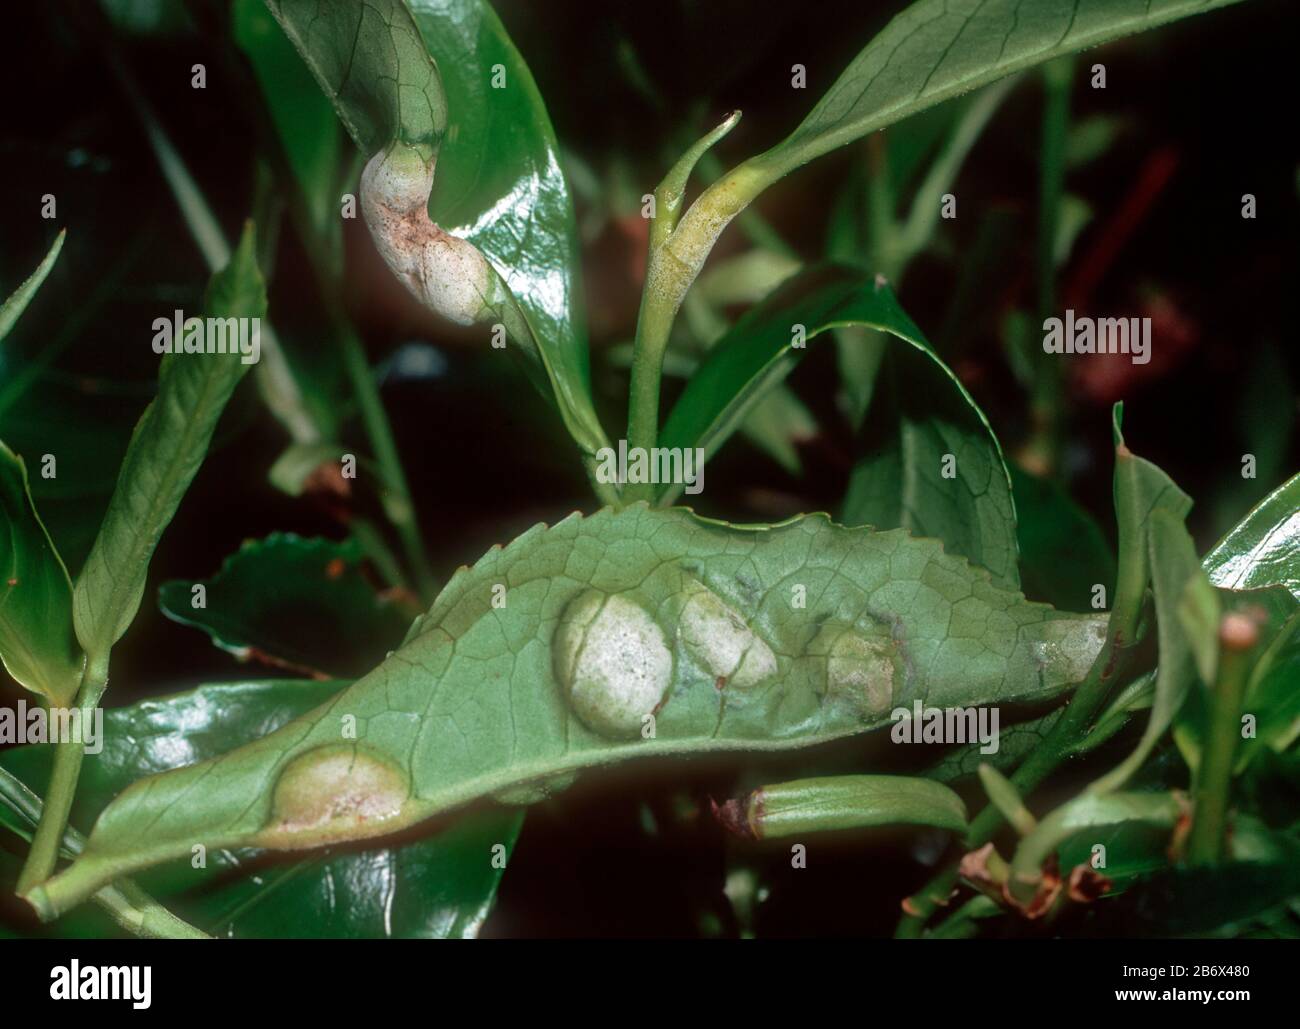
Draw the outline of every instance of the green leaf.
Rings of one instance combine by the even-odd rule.
[[[592,404],[572,202],[558,159],[558,147],[544,104],[528,69],[492,9],[481,0],[387,0],[362,6],[348,0],[269,0],[269,5],[335,105],[341,119],[368,158],[396,139],[417,145],[424,158],[438,155],[429,212],[441,229],[474,245],[499,274],[524,320],[524,330],[516,333],[508,311],[500,312],[543,394],[553,394],[570,432],[586,453],[593,453],[607,442]],[[423,84],[411,103],[412,87],[393,88],[398,81]],[[499,69],[505,85],[493,87]]]
[[[1016,724],[999,726],[997,753],[989,754],[981,753],[986,745],[978,741],[955,746],[924,771],[925,777],[941,782],[949,782],[977,773],[981,765],[987,764],[1000,771],[1012,769],[1026,756],[1041,745],[1062,710],[1056,709],[1044,715]],[[1008,717],[1004,711],[1002,718]]]
[[[346,453],[342,444],[326,442],[310,443],[294,443],[287,447],[275,461],[268,473],[268,480],[277,488],[288,495],[296,497],[302,495],[312,474],[326,462],[336,462]]]
[[[1212,583],[1223,588],[1238,590],[1283,585],[1300,599],[1300,473],[1264,499],[1205,556],[1205,566]]]
[[[1001,814],[1004,819],[1022,836],[1030,833],[1035,829],[1036,821],[1025,805],[1016,786],[991,764],[986,762],[979,765],[978,771],[980,782],[991,803]]]
[[[1128,34],[1149,29],[1182,17],[1228,5],[1239,0],[1019,0],[919,0],[896,17],[863,49],[793,134],[752,162],[770,179],[778,178],[812,159],[941,102],[1025,68]]]
[[[26,688],[46,698],[53,705],[66,707],[72,703],[79,685],[83,660],[73,632],[71,583],[65,567],[41,521],[30,496],[25,465],[7,446],[0,442],[0,659],[11,676]]]
[[[167,353],[160,364],[158,393],[137,424],[121,468],[115,490],[94,544],[74,587],[73,608],[77,637],[91,659],[103,659],[131,623],[143,596],[149,561],[158,541],[202,463],[219,418],[236,385],[250,368],[236,348],[234,353]],[[211,279],[204,308],[208,317],[261,319],[266,311],[265,286],[257,266],[253,226],[249,222],[229,265]]]
[[[174,915],[146,894],[130,880],[120,880],[101,889],[93,898],[112,919],[130,934],[162,938],[207,936]],[[0,825],[30,843],[43,811],[42,800],[0,763]],[[102,938],[113,933],[113,927],[101,916],[87,918],[84,908],[69,918],[61,919],[53,931],[45,931],[42,936],[58,938]],[[21,861],[0,847],[0,883],[12,891],[19,878]],[[60,851],[63,857],[74,858],[84,847],[84,837],[73,828],[66,826]],[[3,912],[0,912],[0,936],[6,934]]]
[[[55,455],[58,474],[51,478],[37,477],[29,483],[31,494],[59,554],[75,578],[91,548],[114,489],[118,470],[129,443],[136,415],[119,395],[83,388],[71,382],[41,378],[0,415],[0,435],[18,454]]]
[[[1144,879],[1128,891],[1124,905],[1114,905],[1093,929],[1098,935],[1112,938],[1149,936],[1168,937],[1235,933],[1241,924],[1300,895],[1300,843],[1294,833],[1270,832],[1252,819],[1239,819],[1232,838],[1233,859],[1213,868],[1166,868]]]
[[[799,780],[766,786],[754,791],[746,800],[719,812],[724,821],[731,813],[739,817],[730,826],[758,839],[796,837],[809,833],[857,829],[891,825],[926,825],[962,833],[967,829],[967,809],[959,796],[949,788],[929,779],[883,775],[849,775]]]
[[[35,270],[0,306],[0,341],[5,338],[18,318],[26,308],[50,272],[62,248],[66,235],[66,230],[61,230],[56,237],[48,253]]]
[[[327,238],[338,230],[337,205],[340,201],[338,183],[342,143],[338,120],[303,61],[267,9],[263,0],[235,0],[231,9],[232,33],[236,42],[249,58],[288,164],[302,194],[310,223],[322,238]]]
[[[1243,709],[1256,719],[1254,736],[1242,739],[1236,762],[1236,770],[1240,771],[1267,749],[1280,753],[1288,749],[1300,735],[1300,615],[1296,612],[1278,631],[1254,669]]]
[[[392,599],[382,599],[367,581],[361,569],[363,553],[358,543],[302,538],[292,534],[274,534],[260,541],[249,541],[227,559],[215,577],[202,581],[204,606],[195,608],[195,583],[175,580],[162,585],[159,595],[160,609],[173,620],[205,630],[217,645],[244,660],[252,658],[322,677],[351,678],[364,673],[400,642],[411,620]]]
[[[489,4],[481,0],[408,0],[429,52],[441,71],[449,109],[449,129],[440,154],[430,212],[434,220],[456,236],[469,240],[492,262],[523,309],[550,373],[555,394],[567,421],[577,420],[599,446],[605,439],[591,404],[589,365],[573,201],[560,165],[559,149],[546,107],[529,69]],[[499,66],[504,76],[504,88],[493,88],[491,82]]]
[[[400,0],[270,0],[266,3],[330,99],[343,123],[366,157],[374,154],[396,139],[418,150],[426,160],[435,153],[447,128],[447,107],[437,69],[429,58],[407,5]]]
[[[1017,520],[1016,524],[1022,586],[1027,596],[1069,610],[1081,610],[1091,608],[1096,584],[1104,586],[1107,598],[1112,595],[1116,576],[1115,557],[1095,519],[1076,504],[1062,488],[1049,480],[1038,478],[1011,464],[1010,471]]]
[[[436,833],[388,848],[307,855],[265,855],[209,849],[206,869],[193,869],[190,861],[143,875],[140,885],[215,934],[240,937],[314,937],[331,938],[473,936],[489,910],[503,871],[493,865],[493,845],[512,850],[522,816],[517,810],[495,809],[466,813]],[[105,712],[104,750],[86,756],[72,821],[88,826],[99,809],[139,778],[223,754],[236,741],[273,730],[337,694],[347,683],[267,680],[214,685]],[[27,746],[0,752],[0,766],[30,785],[42,787],[50,772],[51,747]]]
[[[1246,590],[1217,590],[1214,602],[1218,610],[1246,615],[1259,629],[1258,655],[1251,670],[1241,712],[1253,716],[1253,737],[1242,734],[1234,762],[1234,774],[1238,774],[1267,749],[1282,751],[1300,734],[1300,691],[1295,688],[1300,667],[1300,601],[1283,585]],[[1179,712],[1173,734],[1183,759],[1194,773],[1200,768],[1206,738],[1211,729],[1211,688],[1216,684],[1213,675],[1207,679],[1202,671],[1202,681],[1207,687],[1193,692]],[[1218,656],[1218,625],[1212,635],[1215,664]]]
[[[871,524],[879,528],[901,527],[942,540],[947,548],[990,570],[999,584],[1017,586],[1015,525],[1010,483],[996,437],[973,400],[900,307],[888,286],[853,269],[830,265],[798,273],[747,314],[709,352],[670,413],[659,439],[662,447],[702,448],[708,457],[736,430],[766,392],[785,378],[807,349],[796,345],[796,326],[802,326],[807,342],[836,327],[863,326],[885,331],[906,344],[890,353],[886,362],[902,396],[896,408],[881,398],[882,415],[873,421],[873,448],[853,473],[843,519],[846,524]],[[955,454],[957,479],[952,483],[939,477],[944,454]],[[681,489],[670,485],[661,500],[671,500]]]
[[[1065,841],[1082,832],[1091,832],[1095,841],[1097,830],[1139,822],[1171,830],[1186,812],[1185,802],[1171,792],[1113,792],[1102,794],[1090,791],[1081,794],[1057,808],[1039,822],[1032,832],[1022,839],[1011,862],[1011,883],[1032,884],[1036,882],[1048,857]]]
[[[120,794],[100,817],[86,851],[71,868],[27,896],[47,914],[64,910],[104,881],[190,852],[191,846],[301,848],[389,834],[489,794],[544,796],[583,769],[640,756],[799,748],[885,725],[892,706],[922,699],[931,706],[962,706],[1056,697],[1082,679],[1100,647],[1103,620],[1059,613],[992,584],[985,572],[904,531],[876,532],[838,528],[824,516],[807,516],[774,526],[739,527],[636,505],[533,529],[456,575],[393,656],[333,700],[274,733],[220,758],[144,781]]]
[[[1151,513],[1147,533],[1157,616],[1160,658],[1152,707],[1143,735],[1133,752],[1118,766],[1089,787],[1089,792],[1100,795],[1119,789],[1141,766],[1172,722],[1197,677],[1196,648],[1201,644],[1189,632],[1185,621],[1180,615],[1180,607],[1188,595],[1209,595],[1206,601],[1212,612],[1209,644],[1217,649],[1218,602],[1200,565],[1193,542],[1180,517],[1165,509],[1158,508]]]

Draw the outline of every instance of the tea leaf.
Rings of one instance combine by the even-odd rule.
[[[1223,588],[1239,590],[1282,584],[1300,599],[1300,473],[1263,500],[1206,555],[1205,564],[1212,583]]]
[[[370,158],[396,140],[415,147],[425,161],[437,160],[428,213],[443,232],[472,244],[488,260],[510,294],[497,316],[505,324],[539,390],[554,398],[572,436],[588,455],[606,443],[591,400],[587,345],[582,320],[572,199],[558,162],[558,147],[542,99],[527,67],[491,8],[481,0],[374,0],[361,5],[348,0],[269,0],[269,7],[312,70],[363,153]],[[516,304],[524,324],[512,318]]]
[[[73,608],[77,637],[89,656],[102,659],[131,623],[141,602],[151,554],[203,461],[221,413],[239,381],[250,368],[237,347],[231,353],[167,353],[159,370],[159,392],[136,426],[101,528],[74,588]],[[205,305],[207,316],[217,319],[262,318],[266,307],[265,287],[256,262],[253,226],[249,222],[229,265],[211,279]]]
[[[744,317],[709,351],[672,410],[660,436],[661,447],[702,448],[708,457],[738,428],[757,402],[788,375],[806,352],[805,343],[836,327],[868,326],[888,333],[901,342],[888,359],[900,402],[880,397],[880,413],[866,437],[873,448],[854,470],[843,514],[845,524],[907,529],[943,540],[946,548],[990,570],[1002,586],[1017,587],[1015,522],[1010,482],[997,440],[980,409],[899,305],[887,285],[851,268],[824,266],[795,275]],[[955,455],[954,481],[941,478],[944,454]],[[668,501],[680,493],[681,486],[669,486],[660,499]]]
[[[770,178],[777,178],[827,152],[941,102],[1028,67],[1129,34],[1149,29],[1182,17],[1230,5],[1240,0],[1033,0],[919,0],[896,17],[864,48],[792,134],[754,161]]]
[[[159,607],[172,620],[207,631],[216,645],[244,660],[252,658],[321,677],[356,677],[372,667],[400,642],[409,622],[393,598],[382,599],[361,573],[362,550],[355,541],[337,542],[276,533],[260,541],[249,541],[225,561],[217,575],[200,583],[173,581],[164,584],[159,591]],[[195,607],[195,585],[203,585],[204,605]]]
[[[474,935],[491,908],[503,871],[491,848],[500,844],[502,859],[512,850],[522,816],[518,810],[500,808],[464,814],[423,839],[383,848],[306,856],[208,849],[205,867],[195,868],[189,860],[144,874],[139,882],[152,895],[218,935],[242,938],[318,937],[323,938],[438,938]],[[143,777],[220,755],[235,741],[272,731],[339,693],[348,683],[293,680],[255,680],[202,686],[194,690],[104,711],[104,750],[86,756],[72,821],[85,825],[117,794]],[[0,751],[0,766],[31,786],[42,786],[49,774],[52,747],[26,746]],[[4,800],[0,797],[0,823],[5,820]]]
[[[7,446],[0,442],[0,659],[12,678],[56,706],[70,706],[78,689],[83,659],[73,632],[71,583],[65,567],[41,521],[30,496],[25,465]]]
[[[43,283],[51,270],[62,248],[66,235],[66,230],[61,230],[56,237],[49,251],[35,270],[0,306],[0,340],[4,339]]]
[[[773,526],[737,527],[637,505],[533,529],[453,578],[428,613],[414,624],[403,646],[374,671],[313,712],[225,756],[140,782],[120,794],[100,817],[85,853],[70,869],[26,896],[47,915],[68,909],[104,881],[188,853],[193,844],[297,849],[386,835],[483,796],[508,792],[512,802],[546,796],[584,769],[639,756],[798,748],[882,726],[894,704],[970,705],[1054,697],[1082,678],[1099,649],[1105,620],[1064,614],[991,584],[985,572],[904,531],[849,530],[813,515]]]

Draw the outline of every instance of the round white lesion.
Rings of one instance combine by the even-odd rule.
[[[349,838],[359,827],[388,821],[400,815],[409,795],[407,777],[394,764],[349,744],[334,744],[308,750],[289,761],[280,774],[273,791],[270,817],[264,833],[277,838],[277,846],[291,847],[293,837],[303,837],[304,844]]]
[[[488,300],[494,290],[495,276],[486,259],[474,245],[445,232],[429,218],[427,206],[434,179],[436,155],[426,161],[416,149],[397,142],[370,158],[361,175],[362,212],[381,256],[417,299],[449,320],[464,325],[473,324],[488,313]]]
[[[646,716],[655,713],[664,701],[671,684],[674,662],[662,629],[641,604],[622,594],[609,595],[591,588],[571,601],[560,619],[553,642],[554,669],[571,709],[587,727],[602,735],[624,737],[639,734]]]
[[[705,586],[694,583],[681,612],[678,625],[678,636],[687,654],[714,678],[716,687],[744,690],[757,685],[775,675],[777,671],[776,657],[769,645],[750,628],[741,615]]]
[[[899,652],[897,643],[884,633],[873,634],[839,622],[827,622],[808,646],[808,654],[825,659],[826,694],[831,700],[847,702],[863,716],[874,717],[889,710],[899,683]]]

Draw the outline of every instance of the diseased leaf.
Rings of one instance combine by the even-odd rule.
[[[1300,599],[1300,473],[1264,499],[1205,556],[1205,566],[1212,583],[1223,588],[1238,590],[1284,585]]]
[[[443,232],[472,244],[490,263],[510,295],[491,320],[504,322],[538,388],[556,401],[570,433],[586,453],[593,453],[607,442],[592,404],[586,338],[582,320],[572,199],[559,165],[557,144],[543,102],[527,67],[491,8],[481,0],[390,0],[364,5],[345,0],[268,0],[271,9],[321,83],[362,152],[370,158],[396,139],[416,147],[427,161],[437,155],[428,213]],[[415,82],[418,102],[408,101]],[[513,317],[517,305],[523,326]]]
[[[90,658],[104,659],[136,615],[143,593],[150,559],[158,541],[202,463],[221,414],[236,385],[250,368],[237,346],[230,353],[168,353],[160,364],[158,394],[138,422],[118,475],[117,484],[98,535],[74,587],[73,608],[77,637]],[[265,315],[267,293],[256,262],[253,226],[249,222],[228,267],[211,278],[205,304],[207,317],[219,319],[259,319]]]
[[[30,496],[25,465],[7,446],[0,442],[0,659],[11,676],[26,688],[46,698],[52,706],[70,706],[79,686],[83,658],[73,632],[71,583],[65,567],[41,521]]]
[[[173,620],[207,631],[216,645],[244,660],[251,658],[324,677],[347,678],[364,674],[400,642],[410,620],[393,598],[382,599],[361,572],[362,552],[358,543],[301,538],[292,534],[274,534],[262,540],[246,542],[238,552],[230,556],[212,579],[204,581],[204,605],[194,606],[194,583],[179,580],[163,584],[159,594],[159,608]]]
[[[636,505],[533,529],[454,577],[389,660],[329,702],[274,733],[217,759],[142,782],[121,793],[100,817],[86,851],[71,868],[27,895],[46,915],[67,909],[103,881],[187,853],[194,843],[295,849],[386,835],[483,796],[508,792],[513,801],[544,796],[583,769],[638,756],[795,748],[885,725],[894,704],[969,705],[1052,697],[1081,679],[1100,648],[1103,619],[1065,615],[993,585],[983,571],[904,531],[847,530],[814,515],[773,526],[738,527]]]
[[[820,155],[955,96],[1025,68],[1125,35],[1152,28],[1182,17],[1230,5],[1236,0],[949,0],[918,0],[896,17],[864,48],[792,134],[752,163],[774,179]]]
[[[586,395],[590,380],[573,202],[559,162],[557,141],[544,103],[528,67],[489,4],[481,0],[407,0],[426,45],[441,71],[449,110],[448,134],[441,151],[429,210],[435,221],[453,234],[471,241],[491,260],[525,310],[541,346],[552,348],[564,380]],[[504,88],[492,88],[498,65],[504,78]]]
[[[768,391],[784,379],[807,350],[797,344],[796,326],[802,327],[807,342],[836,327],[865,326],[885,331],[903,343],[888,354],[887,363],[902,398],[895,408],[884,396],[866,438],[871,449],[853,473],[843,515],[844,524],[906,529],[943,540],[946,548],[990,570],[999,584],[1017,587],[1015,524],[1010,483],[997,440],[973,400],[898,304],[888,286],[854,269],[831,265],[799,273],[742,318],[708,353],[671,412],[659,439],[661,447],[703,447],[706,457],[717,449]],[[945,454],[955,455],[955,483],[940,478]],[[682,487],[669,486],[661,499],[673,499]]]
[[[244,938],[313,936],[322,938],[437,937],[474,935],[491,907],[503,870],[493,864],[492,846],[502,844],[504,857],[512,850],[522,816],[517,810],[499,808],[463,814],[433,835],[385,848],[300,856],[213,849],[207,853],[207,868],[194,869],[189,861],[145,873],[139,882],[153,895],[217,935]],[[214,685],[105,711],[104,750],[86,756],[72,822],[86,826],[112,798],[140,778],[216,756],[230,749],[231,741],[267,734],[340,692],[347,683],[297,680],[258,680]],[[43,789],[50,770],[51,747],[29,746],[0,751],[0,766],[29,785]],[[0,801],[0,824],[6,809]]]
[[[26,308],[50,272],[62,248],[66,235],[66,230],[60,230],[48,252],[36,269],[0,306],[0,341],[5,338],[18,318]]]

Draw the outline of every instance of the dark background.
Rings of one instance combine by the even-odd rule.
[[[1106,388],[1070,380],[1070,491],[1110,534],[1109,402],[1125,398],[1128,442],[1171,474],[1198,502],[1190,523],[1203,549],[1297,467],[1295,293],[1300,280],[1300,169],[1292,82],[1300,7],[1277,0],[1254,0],[1086,54],[1075,75],[1071,115],[1118,114],[1128,125],[1109,152],[1066,180],[1095,212],[1062,276],[1065,283],[1156,161],[1174,166],[1098,282],[1092,302],[1108,314],[1141,314],[1156,297],[1181,344],[1155,368]],[[60,226],[70,231],[59,265],[0,353],[0,379],[44,346],[66,346],[43,386],[0,423],[0,434],[19,452],[69,438],[65,493],[40,501],[51,530],[72,555],[88,546],[132,424],[147,403],[156,369],[147,328],[160,309],[194,306],[208,276],[134,117],[102,59],[104,41],[78,1],[8,5],[0,93],[7,100],[0,149],[0,292],[6,293],[34,267]],[[579,199],[597,401],[611,436],[621,436],[625,374],[605,359],[610,347],[632,337],[645,240],[637,208],[690,137],[736,106],[746,118],[718,151],[728,165],[773,144],[793,127],[849,61],[903,3],[605,3],[594,0],[499,0],[495,5],[536,77],[563,146],[596,175],[597,192]],[[387,275],[359,222],[347,223],[348,304],[376,364],[409,342],[433,344],[446,361],[436,376],[386,384],[384,394],[439,576],[531,524],[595,506],[558,420],[515,369],[456,330],[425,315]],[[726,844],[706,805],[735,789],[735,770],[704,762],[688,769],[634,766],[592,778],[530,813],[486,934],[690,934],[734,931],[721,890]],[[259,404],[249,381],[235,398],[208,460],[158,549],[142,614],[114,654],[113,703],[242,674],[203,634],[168,622],[151,602],[158,582],[210,575],[243,540],[280,530],[339,538],[344,530],[325,506],[275,493],[265,474],[287,441]],[[1031,74],[1009,97],[968,159],[957,185],[962,216],[942,228],[940,248],[915,263],[900,294],[905,309],[932,338],[940,330],[962,255],[972,247],[978,212],[997,205],[1012,219],[1013,239],[957,349],[942,351],[980,401],[1009,454],[1026,438],[1025,400],[1004,360],[997,327],[1010,306],[1032,306],[1040,80]],[[220,69],[230,55],[220,40],[181,29],[159,35],[119,36],[120,49],[231,236],[251,205],[254,138],[239,97]],[[763,935],[889,932],[902,891],[921,882],[933,843],[921,833],[881,833],[817,846],[817,875],[791,872],[784,847],[756,853],[772,892],[758,923]],[[838,506],[851,462],[851,436],[836,411],[833,353],[815,350],[791,381],[826,429],[804,449],[805,477],[792,479],[738,438],[709,465],[703,513],[747,520]],[[809,259],[822,253],[831,204],[854,158],[844,151],[797,172],[761,198],[759,208]],[[309,363],[326,347],[303,253],[287,226],[280,238],[270,315],[296,354]],[[1239,459],[1248,450],[1261,458],[1258,480],[1242,482]],[[1096,59],[1107,64],[1108,89],[1090,89],[1087,70]],[[210,69],[206,93],[189,88],[190,66],[201,61]],[[39,219],[41,194],[57,194],[58,221]],[[790,89],[790,65],[807,65],[808,89]],[[1242,220],[1240,196],[1255,193],[1259,217]],[[798,771],[793,759],[764,765],[764,776]],[[742,240],[733,228],[718,253],[737,252]]]

